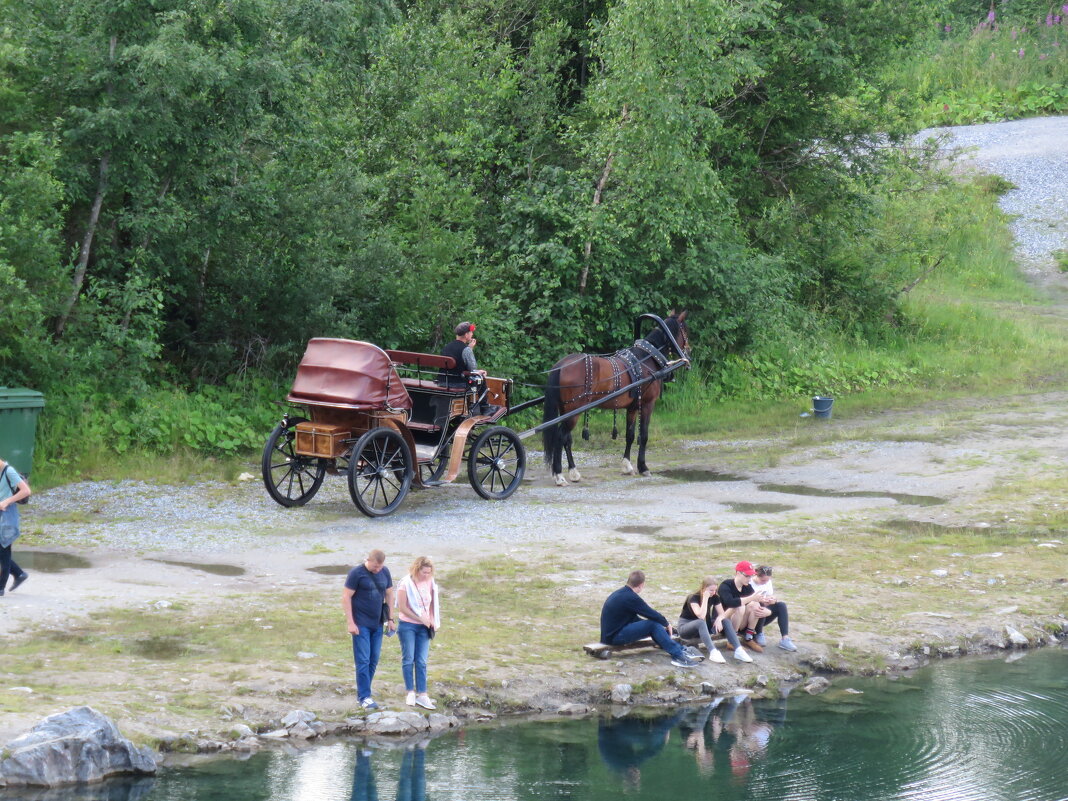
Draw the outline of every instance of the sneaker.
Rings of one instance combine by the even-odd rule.
[[[778,643],[778,647],[784,650],[788,651],[793,652],[797,651],[797,647],[792,641],[790,637],[784,635]]]
[[[694,659],[683,653],[681,656],[671,659],[671,665],[682,668],[691,668],[696,667],[699,663],[699,661]]]
[[[763,652],[763,647],[754,640],[748,639],[743,642],[745,647],[755,652],[759,653]]]
[[[756,635],[755,629],[744,629],[744,640],[747,641],[753,640]]]
[[[741,645],[734,652],[734,658],[739,661],[749,663],[753,662],[753,660]]]
[[[414,706],[416,703],[416,695],[414,691],[409,691],[406,695],[405,703],[409,706]]]
[[[698,661],[703,661],[705,657],[700,650],[692,646],[685,646],[685,652],[689,657]]]
[[[20,576],[15,578],[10,588],[10,592],[16,590],[20,585],[26,581],[28,577],[28,573],[24,573]]]
[[[718,649],[714,648],[709,652],[709,661],[715,663],[719,663],[721,664],[726,662],[725,658],[721,652]]]
[[[418,696],[415,702],[416,705],[422,708],[430,710],[436,709],[436,704],[425,693]]]
[[[753,639],[759,646],[766,647],[767,643],[765,634],[762,632],[757,632]]]
[[[368,710],[376,710],[379,708],[376,702],[370,697],[366,697],[361,703],[361,708]]]

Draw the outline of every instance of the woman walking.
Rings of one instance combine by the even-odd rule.
[[[12,558],[12,546],[20,533],[19,513],[17,503],[26,499],[32,494],[27,481],[8,463],[0,458],[0,596],[4,596],[9,576],[15,576],[10,590],[14,591],[29,577]]]
[[[437,707],[427,694],[427,664],[430,642],[440,626],[440,614],[438,590],[434,577],[434,565],[427,556],[420,556],[412,563],[408,575],[399,584],[396,600],[400,620],[398,632],[402,653],[402,672],[406,690],[406,704],[432,710]]]

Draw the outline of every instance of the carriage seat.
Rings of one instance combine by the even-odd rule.
[[[387,349],[386,353],[395,365],[411,369],[417,375],[401,377],[401,383],[407,388],[421,389],[437,392],[453,394],[463,394],[469,391],[469,387],[448,387],[437,384],[436,379],[439,369],[453,369],[456,365],[455,360],[450,357],[423,353]]]

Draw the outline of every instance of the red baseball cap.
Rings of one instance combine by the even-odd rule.
[[[738,562],[735,567],[736,572],[740,572],[747,576],[753,576],[756,572],[751,562],[747,561]]]

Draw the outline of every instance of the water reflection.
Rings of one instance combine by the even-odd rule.
[[[395,801],[426,801],[425,750],[420,746],[404,749],[401,757],[397,781]],[[361,747],[357,752],[350,801],[379,801],[373,764],[374,752]]]

